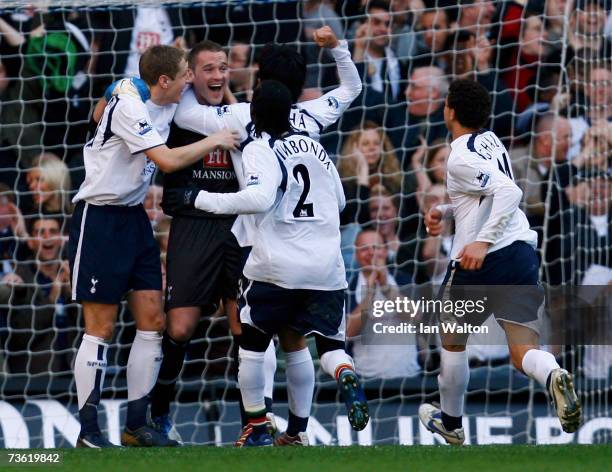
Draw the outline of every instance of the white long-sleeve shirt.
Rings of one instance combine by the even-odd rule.
[[[245,236],[253,247],[244,269],[244,275],[251,280],[271,283],[288,289],[334,290],[346,288],[345,270],[340,248],[339,212],[345,207],[345,198],[337,169],[321,145],[307,136],[299,134],[293,134],[273,142],[268,135],[253,141],[244,148],[243,170],[247,183],[246,188],[236,193],[213,193],[200,191],[195,202],[196,208],[214,213],[226,214],[241,213],[254,214]]]
[[[516,241],[523,241],[537,247],[537,233],[530,229],[526,216],[518,207],[523,193],[514,182],[508,152],[497,136],[491,131],[461,135],[452,142],[447,168],[447,189],[451,202],[452,215],[455,221],[455,233],[451,256],[456,261],[458,253],[468,244],[477,241],[492,243],[487,252],[493,252],[509,245]]]
[[[300,131],[306,131],[311,138],[319,141],[321,132],[326,128],[336,122],[362,90],[362,82],[356,67],[351,58],[347,43],[344,39],[330,51],[336,62],[340,84],[337,88],[316,99],[294,104],[291,111],[290,118],[293,127]],[[193,91],[189,89],[184,94],[175,115],[174,121],[181,128],[205,135],[209,135],[223,129],[239,130],[242,150],[254,137],[249,103],[239,103],[217,107],[199,104]],[[246,187],[246,183],[241,170],[242,151],[230,152],[241,190]]]

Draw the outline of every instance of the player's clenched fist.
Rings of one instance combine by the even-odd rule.
[[[480,241],[476,241],[467,245],[461,250],[457,256],[460,261],[460,267],[465,270],[479,270],[482,266],[488,250],[490,243]]]
[[[428,234],[432,236],[439,236],[441,233],[443,228],[443,224],[442,220],[443,216],[442,212],[438,209],[434,207],[429,210],[425,215],[425,223],[427,230]]]
[[[335,48],[338,44],[338,40],[336,36],[330,26],[324,26],[314,31],[313,35],[313,39],[318,46],[324,48]]]

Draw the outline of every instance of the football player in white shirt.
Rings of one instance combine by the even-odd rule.
[[[340,86],[317,99],[296,103],[302,92],[306,75],[306,63],[293,49],[283,45],[267,45],[261,53],[258,76],[260,80],[272,79],[280,81],[290,89],[293,103],[290,116],[291,124],[295,129],[306,132],[311,138],[318,140],[323,130],[336,122],[360,93],[362,89],[361,79],[353,61],[346,41],[339,41],[329,26],[325,26],[315,31],[313,38],[319,47],[328,48],[336,61],[340,82]],[[175,115],[175,123],[181,128],[205,135],[227,128],[241,130],[241,149],[230,153],[241,190],[248,184],[242,172],[242,150],[254,137],[254,130],[249,103],[238,103],[219,107],[202,105],[198,101],[193,90],[186,90]],[[271,401],[274,373],[276,369],[276,353],[272,342],[266,354],[266,397]],[[239,216],[238,240],[244,246],[250,245],[244,238],[252,221],[250,216]]]
[[[227,130],[185,147],[169,149],[155,127],[146,106],[137,95],[119,93],[108,102],[93,138],[84,146],[85,179],[73,201],[76,205],[71,222],[69,241],[69,254],[72,278],[72,299],[82,303],[85,323],[85,332],[75,360],[75,373],[81,430],[76,446],[96,448],[113,446],[101,433],[97,421],[97,411],[106,368],[106,353],[113,334],[119,305],[125,293],[129,291],[129,304],[136,323],[136,335],[130,351],[127,369],[128,399],[126,426],[122,438],[122,444],[134,446],[175,445],[146,424],[148,395],[156,380],[161,360],[161,335],[165,322],[161,301],[161,275],[159,250],[142,204],[156,165],[167,172],[189,165],[216,148],[233,149],[237,143],[237,135]],[[150,89],[151,100],[160,107],[171,106],[178,102],[189,77],[184,51],[168,46],[155,46],[145,52],[140,61],[141,76]]]
[[[445,123],[453,138],[447,169],[447,190],[452,203],[432,208],[424,218],[429,234],[435,236],[441,233],[444,218],[454,218],[455,232],[449,268],[442,289],[445,298],[461,294],[465,286],[523,286],[512,290],[497,290],[493,301],[489,295],[484,319],[441,314],[441,322],[480,324],[492,313],[505,331],[512,362],[515,367],[540,383],[550,393],[564,432],[575,432],[580,424],[581,408],[574,390],[572,376],[558,365],[553,355],[539,349],[539,334],[536,326],[538,310],[544,299],[539,282],[539,262],[536,252],[537,234],[530,229],[525,214],[518,208],[523,193],[514,182],[508,152],[495,133],[482,129],[489,120],[491,105],[489,92],[477,82],[469,80],[457,80],[451,84],[444,108]],[[465,439],[462,421],[465,395],[469,379],[468,357],[465,348],[468,335],[446,333],[442,330],[441,370],[438,378],[440,393],[440,408],[426,403],[419,407],[420,420],[431,432],[440,434],[449,444],[462,444]]]
[[[258,80],[274,79],[278,80],[290,89],[294,103],[291,109],[290,120],[293,127],[308,134],[311,138],[318,140],[322,131],[337,121],[360,93],[362,89],[362,83],[356,67],[352,60],[346,41],[339,41],[329,26],[325,26],[316,30],[312,37],[319,47],[329,48],[336,62],[340,81],[339,87],[317,99],[296,103],[302,92],[306,76],[306,65],[303,58],[293,49],[283,45],[268,44],[260,54]],[[249,103],[238,103],[219,107],[200,104],[194,91],[190,89],[185,92],[176,113],[175,122],[180,128],[205,135],[227,128],[241,130],[241,148],[231,153],[234,168],[241,190],[247,185],[242,170],[242,149],[255,138]],[[270,404],[276,367],[276,353],[272,342],[266,353],[266,398]],[[246,239],[251,221],[250,217],[243,215],[238,217],[239,224],[236,232],[243,247],[251,245]],[[169,320],[178,330],[192,330],[190,319],[183,317]],[[167,434],[174,430],[167,414],[165,418],[155,418],[159,430]],[[238,322],[230,319],[233,334],[238,334],[235,328],[240,326]],[[137,97],[137,87],[128,85],[127,89]],[[231,317],[231,309],[227,315]]]
[[[276,445],[307,444],[305,433],[312,401],[314,382],[314,371],[304,336],[314,334],[322,368],[335,378],[348,411],[349,422],[355,430],[363,430],[369,421],[367,402],[354,369],[352,360],[345,350],[344,292],[347,285],[340,247],[339,213],[344,208],[345,200],[340,179],[333,163],[321,145],[303,133],[294,131],[289,120],[292,98],[288,89],[279,81],[263,81],[255,91],[251,105],[255,139],[244,148],[242,164],[247,187],[236,193],[213,193],[191,189],[174,189],[166,198],[167,204],[179,208],[186,206],[219,214],[255,214],[245,239],[253,246],[243,272],[249,281],[243,295],[240,317],[241,324],[239,378],[243,403],[251,424],[243,446],[259,446],[272,444],[272,438],[268,432],[264,396],[264,356],[273,335],[278,333],[282,348],[287,352],[287,377],[290,411],[287,431],[276,440]],[[232,231],[240,230],[237,222]]]

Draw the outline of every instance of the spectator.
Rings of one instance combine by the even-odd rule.
[[[392,16],[392,35],[391,46],[397,57],[402,61],[407,61],[414,55],[415,39],[411,26],[415,17],[418,17],[420,10],[424,9],[423,1],[417,0],[392,0],[390,4]]]
[[[611,62],[594,65],[588,68],[585,76],[584,91],[587,102],[586,110],[584,115],[569,119],[572,127],[572,143],[569,155],[570,160],[574,158],[580,153],[581,143],[585,134],[590,126],[602,123],[606,123],[612,120],[612,77]]]
[[[496,7],[493,1],[489,0],[464,0],[460,2],[456,29],[465,29],[470,31],[475,34],[477,38],[482,38],[488,35],[491,28],[493,19],[496,12]]]
[[[398,210],[397,197],[394,197],[383,185],[377,184],[371,190],[371,196],[369,203],[370,224],[373,224],[382,238],[387,250],[388,259],[386,261],[387,265],[393,264],[400,244],[397,232],[398,226]]]
[[[357,64],[366,87],[363,93],[367,93],[369,88],[383,95],[383,103],[391,103],[399,101],[401,96],[403,79],[405,75],[405,64],[401,64],[390,46],[391,22],[391,15],[388,3],[383,0],[370,0],[366,8],[366,21],[357,28],[354,44],[353,59]]]
[[[560,166],[566,163],[571,137],[571,128],[568,119],[548,113],[537,122],[535,133],[530,149],[522,149],[522,152],[515,150],[511,155],[514,179],[523,192],[524,209],[531,226],[541,231],[544,219],[550,173],[553,166]]]
[[[501,65],[504,71],[500,76],[506,85],[511,90],[514,99],[516,112],[523,112],[532,102],[529,93],[529,86],[533,79],[539,75],[540,68],[550,62],[550,55],[551,51],[548,42],[548,34],[541,16],[533,12],[527,12],[524,17],[524,23],[516,46],[506,50]]]
[[[418,67],[412,72],[408,85],[405,90],[406,107],[401,109],[389,110],[388,128],[394,145],[404,151],[404,155],[400,157],[402,168],[407,171],[411,164],[410,158],[420,144],[420,136],[430,143],[437,139],[446,137],[447,133],[443,115],[444,102],[448,89],[449,83],[443,72],[439,67],[432,66],[430,67]]]
[[[418,192],[426,192],[433,184],[444,184],[446,181],[446,165],[450,151],[450,147],[444,139],[438,139],[429,145],[423,138],[422,144],[412,157],[412,169],[415,173],[417,182],[417,188]]]
[[[353,250],[355,238],[359,229],[359,225],[367,223],[369,219],[368,203],[372,187],[377,184],[381,184],[390,191],[393,196],[401,193],[402,183],[402,177],[398,161],[389,139],[384,132],[374,122],[365,122],[362,128],[355,129],[345,142],[337,163],[339,174],[342,181],[347,204],[341,215],[343,256],[347,270],[353,269]]]
[[[130,8],[110,9],[105,17],[98,26],[104,32],[95,40],[95,47],[98,52],[98,58],[96,67],[103,86],[122,76],[140,77],[138,67],[141,54],[148,48],[155,45],[174,45],[178,47],[186,48],[185,29],[185,18],[180,17],[180,9],[175,7],[155,6],[135,6]]]
[[[57,374],[62,373],[70,374],[70,367],[74,344],[77,337],[76,322],[77,312],[75,306],[70,306],[70,271],[67,261],[61,259],[61,253],[64,241],[61,232],[61,223],[58,219],[42,215],[31,221],[30,230],[32,237],[28,244],[32,254],[28,260],[17,263],[14,272],[4,275],[0,284],[0,303],[6,307],[7,324],[11,332],[6,345],[8,353],[7,358],[10,371],[14,373],[38,374],[43,373]]]
[[[360,271],[349,281],[349,295],[347,329],[347,338],[353,338],[353,356],[357,373],[365,378],[379,378],[383,379],[398,377],[403,378],[418,375],[420,370],[417,359],[416,335],[405,335],[400,343],[391,346],[389,340],[371,338],[372,333],[363,333],[364,323],[364,316],[372,319],[372,307],[374,300],[394,300],[399,294],[398,285],[385,265],[388,255],[382,236],[374,230],[367,229],[358,234],[355,245],[355,251]],[[381,321],[397,321],[401,319],[397,313],[385,313]]]
[[[387,249],[387,256],[386,265],[398,284],[405,285],[412,283],[412,276],[399,268],[397,262],[397,256],[402,243],[399,237],[399,205],[400,199],[397,195],[393,196],[384,186],[377,184],[371,190],[371,197],[369,201],[369,206],[370,220],[368,226],[374,227],[382,238]]]
[[[586,181],[589,188],[589,197],[586,206],[574,206],[572,214],[575,218],[575,227],[573,246],[576,252],[574,260],[575,264],[572,271],[575,275],[574,284],[604,285],[612,283],[612,248],[610,244],[612,240],[612,172],[591,171],[580,177]],[[608,274],[602,277],[595,274]]]
[[[71,184],[69,172],[65,163],[57,156],[51,153],[42,153],[35,161],[35,166],[28,171],[26,178],[28,186],[32,196],[33,204],[28,214],[51,214],[67,216],[71,214],[72,210],[71,195]]]
[[[344,33],[341,21],[328,0],[305,0],[302,5],[303,10],[301,16],[302,20],[302,25],[304,29],[304,36],[311,39],[315,30],[323,26],[327,26],[331,27],[337,37],[342,38]]]
[[[18,244],[20,240],[25,240],[28,236],[24,218],[20,210],[15,204],[15,200],[14,195],[10,188],[5,184],[0,183],[0,276],[13,271],[13,261],[21,255],[19,250],[20,246]]]
[[[569,19],[568,38],[569,45],[566,58],[566,65],[572,61],[577,51],[586,48],[592,50],[596,58],[601,59],[609,60],[612,55],[612,42],[604,33],[607,18],[607,14],[603,0],[576,0]]]
[[[542,115],[548,112],[559,114],[568,107],[570,97],[568,93],[564,93],[563,83],[561,73],[561,68],[557,66],[542,68],[539,74],[532,78],[527,89],[531,105],[519,115],[516,117],[515,126],[516,130],[515,137],[519,139],[522,137],[530,137],[533,129],[535,129],[535,124]]]
[[[511,135],[512,123],[512,118],[514,114],[514,103],[510,91],[499,78],[499,74],[492,66],[493,49],[486,38],[477,39],[476,35],[468,30],[459,30],[448,37],[447,42],[448,57],[447,62],[447,73],[455,78],[462,78],[475,80],[485,87],[492,95],[493,101],[492,121],[490,127],[499,137],[506,137]]]
[[[252,93],[254,82],[254,69],[251,65],[251,48],[249,44],[239,41],[233,41],[230,45],[228,63],[230,70],[229,80],[230,84],[230,89],[238,101],[247,102],[251,100]]]
[[[448,45],[447,40],[451,32],[449,23],[448,12],[444,9],[432,8],[423,11],[419,16],[416,27],[416,38],[414,51],[412,61],[425,66],[435,66],[445,69],[447,60],[446,53]]]

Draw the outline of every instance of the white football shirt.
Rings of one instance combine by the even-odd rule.
[[[196,200],[196,208],[214,213],[227,214],[253,213],[252,224],[249,228],[248,238],[253,246],[244,269],[244,275],[251,280],[271,283],[289,289],[333,290],[346,289],[345,269],[340,249],[340,225],[339,214],[345,205],[345,197],[337,170],[324,148],[316,141],[303,134],[292,134],[275,141],[266,136],[251,142],[244,149],[243,169],[247,182],[246,188],[236,193],[212,193],[201,191]]]
[[[336,62],[340,83],[339,87],[316,99],[298,103],[293,105],[290,115],[291,124],[297,130],[307,132],[310,137],[316,140],[320,140],[320,135],[323,130],[337,121],[360,93],[362,88],[361,78],[353,61],[346,41],[340,41],[339,45],[330,51]],[[174,119],[176,124],[181,128],[208,136],[222,129],[230,129],[239,131],[242,144],[241,149],[255,138],[250,112],[250,103],[239,103],[217,107],[199,104],[192,89],[188,89],[183,95]],[[241,170],[242,152],[240,150],[230,152],[239,183],[241,189],[246,185]]]
[[[156,129],[147,107],[142,101],[130,95],[121,94],[111,98],[98,125],[94,136],[85,146],[83,151],[86,176],[73,202],[84,200],[95,205],[114,205],[133,206],[143,202],[156,166],[146,156],[143,151],[165,144],[165,140]],[[174,110],[174,105],[168,105],[166,114],[158,114],[157,119],[168,120],[168,114]]]
[[[508,151],[496,135],[489,130],[476,133],[462,135],[452,142],[447,168],[447,189],[451,202],[451,206],[455,224],[455,233],[451,255],[452,259],[457,260],[457,255],[466,245],[475,241],[491,242],[488,253],[493,252],[509,245],[516,241],[525,241],[535,248],[537,244],[537,233],[531,229],[524,213],[518,206],[523,194],[518,186],[514,183]]]

